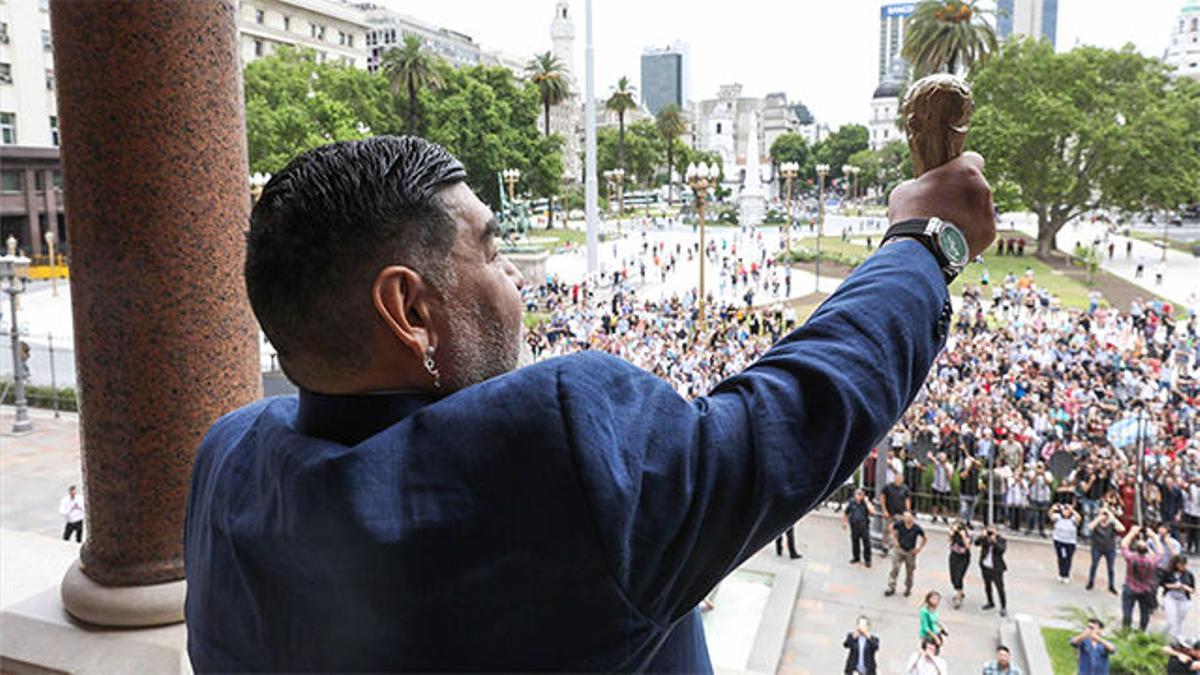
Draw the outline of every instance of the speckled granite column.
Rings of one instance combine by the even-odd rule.
[[[215,418],[260,396],[256,333],[242,283],[244,232],[249,206],[240,68],[237,49],[236,0],[54,0],[51,9],[65,192],[72,257],[72,291],[87,521],[79,565],[63,580],[63,597],[69,611],[83,620],[110,625],[141,625],[182,620],[182,528],[190,470],[197,445]]]

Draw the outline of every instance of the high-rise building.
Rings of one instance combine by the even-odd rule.
[[[894,62],[903,62],[901,52],[903,47],[907,20],[913,13],[916,3],[910,2],[890,3],[882,5],[880,9],[880,26],[878,76],[881,83],[893,69]]]
[[[655,116],[666,105],[674,104],[682,108],[687,100],[686,82],[687,78],[687,56],[686,47],[680,43],[676,43],[669,47],[661,48],[647,48],[641,57],[640,90],[643,105]]]
[[[997,0],[997,37],[1001,40],[1007,39],[1010,35],[1021,35],[1037,37],[1048,41],[1053,47],[1056,43],[1058,0]]]
[[[1165,61],[1176,69],[1176,75],[1200,80],[1200,0],[1189,0],[1182,8],[1171,34],[1171,40],[1166,53]]]

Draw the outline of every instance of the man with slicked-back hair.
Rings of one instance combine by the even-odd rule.
[[[843,483],[914,397],[945,337],[949,317],[946,268],[920,236],[892,238],[852,274],[812,317],[753,364],[696,400],[684,400],[659,378],[608,355],[584,352],[517,369],[522,324],[521,277],[498,250],[496,220],[467,186],[463,166],[440,146],[408,136],[331,144],[302,154],[269,181],[252,213],[245,267],[247,291],[255,314],[300,394],[257,402],[217,420],[198,450],[185,522],[188,651],[196,671],[583,670],[709,672],[711,666],[696,606],[720,580]],[[893,190],[891,220],[938,217],[958,224],[976,255],[995,237],[990,195],[979,156],[967,155]]]

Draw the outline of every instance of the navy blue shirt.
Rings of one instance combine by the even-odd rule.
[[[635,670],[712,671],[696,607],[714,585],[841,484],[911,402],[941,344],[947,288],[933,259],[918,242],[901,241],[884,248],[862,265],[810,319],[751,366],[694,401],[684,400],[660,379],[619,359],[592,352],[551,359],[438,399],[417,392],[335,397],[309,393],[260,401],[225,416],[214,425],[197,452],[185,522],[188,650],[195,670]]]

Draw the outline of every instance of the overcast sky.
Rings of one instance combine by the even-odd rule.
[[[637,87],[640,79],[640,56],[646,46],[665,46],[678,39],[690,45],[690,99],[714,98],[719,84],[740,82],[746,95],[759,96],[778,90],[808,105],[818,120],[835,126],[848,122],[865,122],[869,115],[869,99],[877,83],[880,0],[744,0],[688,2],[681,0],[593,0],[596,95],[602,99],[621,75],[627,75]],[[555,0],[384,0],[393,10],[473,36],[484,48],[498,49],[523,58],[550,47],[549,29]],[[1058,48],[1061,52],[1081,43],[1115,48],[1131,41],[1142,53],[1161,58],[1168,43],[1171,26],[1185,0],[1059,0]],[[570,0],[575,21],[578,82],[583,86],[585,28],[583,0]]]

